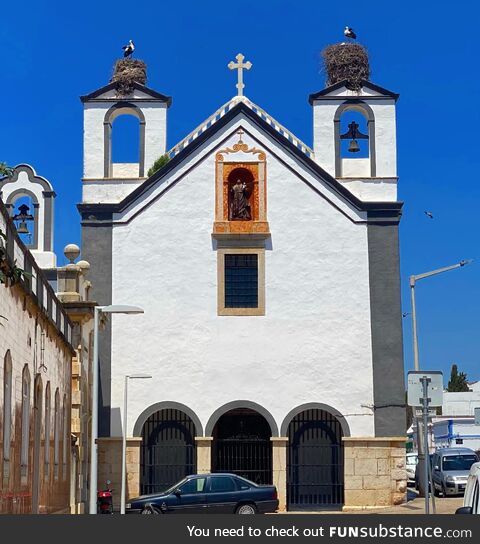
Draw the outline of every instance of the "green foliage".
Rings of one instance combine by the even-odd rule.
[[[447,389],[448,392],[466,392],[470,391],[468,386],[466,373],[460,372],[459,374],[458,369],[456,364],[453,364],[451,370],[451,374]]]
[[[28,275],[24,270],[18,267],[15,260],[13,264],[11,264],[8,261],[6,249],[6,236],[0,228],[0,284],[5,284],[3,285],[9,286],[13,285],[17,283],[24,277]]]
[[[0,177],[9,177],[11,176],[13,172],[13,168],[9,167],[5,162],[0,162]]]
[[[170,158],[167,154],[164,154],[157,159],[148,171],[147,176],[149,177],[159,170],[166,164],[169,162]]]

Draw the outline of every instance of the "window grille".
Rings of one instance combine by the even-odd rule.
[[[254,308],[258,307],[258,254],[225,254],[225,308]]]

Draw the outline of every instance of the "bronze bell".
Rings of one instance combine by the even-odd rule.
[[[20,234],[29,234],[29,231],[27,225],[25,221],[21,221],[18,226],[17,228],[17,232]]]
[[[360,148],[356,139],[352,139],[349,146],[348,151],[352,153],[355,153],[360,151]]]

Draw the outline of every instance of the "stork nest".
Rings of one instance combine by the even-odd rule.
[[[326,46],[321,53],[327,78],[326,85],[329,86],[342,81],[346,81],[347,88],[357,91],[361,89],[363,80],[368,80],[370,75],[370,69],[368,55],[366,48],[360,44],[352,43],[342,43]]]
[[[111,81],[115,83],[117,94],[119,96],[123,96],[131,94],[133,91],[135,82],[145,85],[147,78],[147,67],[145,62],[141,60],[128,58],[116,60]]]

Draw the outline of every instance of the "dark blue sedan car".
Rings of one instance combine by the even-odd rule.
[[[181,514],[202,513],[254,514],[259,513],[274,513],[278,508],[277,489],[272,485],[259,485],[233,474],[203,474],[188,476],[174,486],[162,493],[141,496],[131,500],[126,505],[126,513],[151,514],[162,514],[177,513]]]

